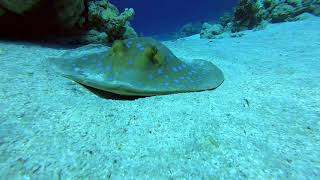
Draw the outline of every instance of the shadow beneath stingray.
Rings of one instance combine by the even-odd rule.
[[[105,99],[118,100],[126,100],[130,101],[142,98],[145,98],[149,96],[128,96],[116,94],[109,92],[94,88],[81,84],[83,86],[91,92],[100,97]]]

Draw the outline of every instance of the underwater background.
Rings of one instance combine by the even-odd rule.
[[[0,180],[59,179],[300,179],[320,180],[320,0],[273,0],[201,1],[161,0],[156,1],[110,0],[0,0]]]
[[[118,7],[123,10],[125,8],[130,7],[134,8],[137,12],[135,18],[132,22],[132,24],[137,31],[142,34],[146,36],[150,36],[170,34],[179,30],[179,28],[188,23],[193,22],[215,21],[226,12],[230,11],[231,13],[233,7],[237,4],[237,0],[218,1],[206,0],[195,1],[175,0],[174,1],[170,0],[154,1],[142,0],[137,3],[135,1],[127,0],[114,0],[109,2],[114,3]]]

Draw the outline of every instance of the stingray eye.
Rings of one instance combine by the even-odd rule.
[[[153,58],[154,65],[155,64],[165,64],[166,62],[166,56],[162,53],[158,52]]]
[[[143,51],[144,54],[147,58],[152,60],[155,55],[156,55],[158,50],[157,49],[157,48],[153,46],[149,46],[144,48],[144,53]]]

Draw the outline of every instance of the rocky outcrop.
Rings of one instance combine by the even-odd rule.
[[[65,29],[71,29],[75,27],[82,27],[85,21],[85,18],[83,14],[85,9],[85,7],[84,0],[56,0],[54,4],[54,8],[56,12],[56,15],[59,26],[60,25]]]
[[[273,9],[270,14],[272,23],[273,22],[283,22],[289,20],[289,18],[294,17],[295,15],[295,8],[292,6],[288,4],[280,4]]]
[[[233,14],[226,15],[222,16],[219,20],[219,24],[223,27],[223,32],[229,31],[233,32],[233,33],[251,29],[258,30],[262,29],[269,23],[276,23],[281,22],[298,20],[304,18],[299,16],[304,13],[310,13],[314,15],[320,15],[320,0],[240,0],[239,4],[234,8]],[[216,33],[212,29],[208,24],[204,24],[201,32],[201,37],[208,38],[213,38],[217,35],[211,35]],[[218,25],[213,25],[216,27]]]
[[[89,3],[88,21],[89,27],[99,32],[107,33],[108,37],[107,38],[108,42],[112,42],[118,39],[125,39],[138,36],[134,30],[130,25],[129,21],[133,19],[135,13],[132,8],[127,9],[126,8],[124,12],[120,13],[118,9],[114,5],[105,0],[101,1],[93,1]]]
[[[308,12],[315,15],[320,16],[320,0],[315,0],[311,2],[312,3],[308,2],[310,3],[308,7],[307,5],[306,12]]]
[[[7,13],[0,15],[0,35],[3,37],[8,37],[32,39],[40,39],[42,40],[49,37],[56,36],[74,34],[82,29],[85,19],[84,13],[85,9],[85,4],[84,0],[57,0],[53,1],[49,0],[0,0],[0,8],[4,9]]]
[[[205,38],[212,39],[216,37],[218,35],[222,34],[223,32],[223,26],[220,24],[213,24],[213,25],[208,23],[204,23],[202,27],[202,29],[200,35],[201,38]]]
[[[233,17],[232,13],[228,12],[227,12],[223,14],[224,15],[220,17],[219,20],[219,24],[220,24],[224,27],[225,27],[229,24],[227,23],[231,23],[233,19]]]
[[[21,18],[21,20],[29,22],[32,24],[32,21],[39,22],[46,26],[50,22],[53,26],[53,24],[61,29],[71,29],[76,27],[84,22],[83,11],[84,13],[85,7],[84,0],[57,0],[53,1],[45,0],[39,1],[41,0],[0,0],[0,9],[1,7],[11,13],[11,17],[7,16],[8,19],[12,18],[16,15],[19,15]],[[35,24],[37,26],[41,26],[36,24]]]
[[[239,5],[235,8],[232,22],[233,24],[232,28],[232,32],[236,32],[248,29],[252,29],[258,25],[262,21],[263,13],[262,9],[259,6],[256,1],[257,0],[240,0],[240,1]]]
[[[24,13],[32,10],[40,1],[41,0],[0,0],[0,6],[3,8],[20,15]]]
[[[93,30],[88,31],[84,36],[83,35],[80,41],[81,43],[85,44],[94,43],[103,44],[107,42],[108,41],[108,37],[107,33],[104,32],[100,32],[92,29]]]
[[[134,10],[130,8],[121,13],[119,11],[116,7],[107,0],[93,1],[88,2],[88,0],[42,0],[0,0],[0,34],[4,37],[8,37],[12,36],[20,38],[21,36],[29,38],[43,39],[49,37],[53,37],[56,39],[67,36],[65,39],[73,39],[69,42],[84,43],[88,43],[92,42],[99,43],[109,43],[115,40],[136,37],[137,35],[130,23],[134,16]]]
[[[295,17],[299,16],[299,15],[307,12],[316,15],[320,15],[316,12],[320,10],[320,0],[258,0],[256,4],[261,4],[263,5],[259,8],[263,10],[263,19],[272,22],[280,22],[291,21],[296,19]]]

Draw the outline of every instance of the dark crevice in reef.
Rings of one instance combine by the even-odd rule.
[[[134,10],[131,8],[127,9],[123,12],[121,12],[112,4],[107,0],[96,1],[82,0],[31,0],[29,1],[17,0],[12,2],[5,2],[0,1],[0,40],[15,41],[24,41],[38,43],[51,43],[65,45],[83,45],[91,43],[110,44],[115,40],[136,37],[138,36],[131,26],[130,23],[134,16]]]
[[[1,6],[0,7],[6,11],[6,13],[0,16],[0,40],[8,41],[29,42],[41,44],[54,45],[64,45],[66,46],[77,47],[87,43],[80,43],[77,39],[81,37],[87,33],[88,29],[88,23],[84,22],[81,28],[77,27],[69,28],[70,29],[64,28],[57,18],[58,11],[54,8],[54,0],[44,0],[46,1],[41,1],[33,7],[31,11],[27,11],[22,14],[18,14],[11,11]],[[88,1],[85,0],[85,9],[81,15],[87,19],[88,15],[88,6],[87,8]]]
[[[53,36],[57,36],[66,35],[70,33],[59,28],[58,22],[55,19],[55,11],[53,7],[53,1],[40,1],[40,3],[35,6],[32,11],[24,13],[23,15],[16,14],[12,12],[8,12],[0,17],[0,38],[3,40],[16,40],[37,41],[45,41],[50,40]]]

